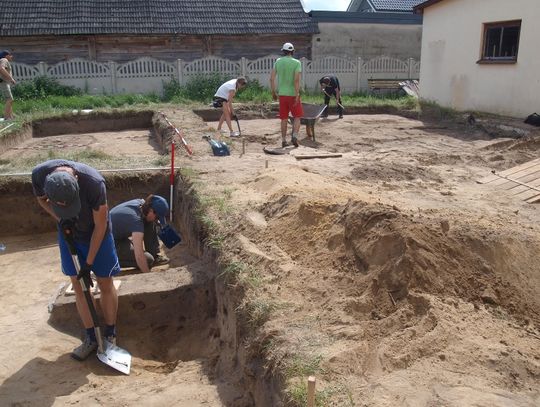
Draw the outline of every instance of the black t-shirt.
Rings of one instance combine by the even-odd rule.
[[[339,81],[337,77],[332,75],[328,75],[324,77],[320,79],[319,83],[327,88],[334,89],[340,89],[340,86]],[[329,84],[325,84],[322,80],[326,77],[327,77],[330,79],[330,83]]]
[[[45,180],[47,176],[59,167],[65,166],[73,168],[79,185],[79,195],[81,203],[81,209],[75,227],[75,232],[74,236],[77,241],[90,242],[91,236],[95,226],[93,216],[93,211],[99,210],[99,207],[107,203],[105,180],[99,172],[93,168],[85,164],[61,159],[56,159],[44,162],[35,167],[32,172],[32,184],[34,195],[38,197],[45,196],[44,189]],[[108,229],[111,230],[110,220],[109,216],[108,225]]]

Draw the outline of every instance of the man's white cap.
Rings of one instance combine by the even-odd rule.
[[[294,47],[292,43],[284,43],[281,50],[284,51],[294,51]]]

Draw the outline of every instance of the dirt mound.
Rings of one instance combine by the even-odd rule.
[[[304,266],[320,270],[324,269],[353,278],[355,286],[351,288],[370,301],[377,302],[379,291],[389,292],[396,301],[407,298],[411,292],[419,292],[442,296],[451,296],[468,302],[498,305],[519,317],[529,318],[540,324],[540,301],[534,293],[540,291],[540,279],[530,280],[524,279],[528,269],[534,262],[535,253],[540,249],[540,241],[537,237],[509,235],[479,225],[473,228],[455,221],[425,218],[401,213],[398,209],[380,204],[368,204],[358,201],[351,201],[344,205],[317,200],[299,200],[289,195],[266,206],[263,212],[269,219],[269,232],[274,235],[278,245]],[[388,311],[392,305],[384,295],[384,312]]]

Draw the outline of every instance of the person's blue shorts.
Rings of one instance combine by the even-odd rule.
[[[109,230],[105,235],[94,261],[92,269],[93,273],[99,277],[111,277],[121,272],[112,234]],[[76,276],[77,274],[70,251],[61,231],[59,231],[58,240],[60,250],[62,271],[66,276]],[[85,264],[89,249],[89,243],[75,242],[75,245],[80,264]]]

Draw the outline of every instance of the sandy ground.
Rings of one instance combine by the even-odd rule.
[[[190,158],[179,152],[178,165],[196,168],[208,191],[233,191],[230,204],[235,210],[231,239],[237,259],[263,268],[265,285],[260,298],[277,305],[262,330],[272,343],[264,357],[278,361],[286,355],[317,361],[318,389],[324,392],[326,405],[367,406],[532,406],[540,405],[540,267],[536,259],[540,247],[538,206],[525,203],[500,190],[477,184],[476,180],[491,173],[538,157],[538,137],[515,140],[489,137],[478,128],[429,123],[387,115],[348,115],[343,120],[327,119],[316,126],[316,141],[302,140],[300,148],[283,157],[263,154],[262,147],[279,145],[278,120],[241,120],[246,152],[242,155],[242,141],[224,138],[233,148],[231,157],[213,157],[202,135],[214,133],[215,123],[203,124],[197,116],[177,110],[168,115],[184,131],[196,154]],[[134,372],[129,378],[113,374],[95,360],[80,364],[69,359],[68,352],[79,341],[47,325],[47,303],[62,282],[52,236],[2,238],[9,250],[0,255],[0,322],[4,339],[0,348],[0,405],[132,405],[137,404],[194,406],[235,404],[225,382],[206,376],[205,361],[180,362],[173,370],[157,372],[152,361],[134,360]],[[107,150],[135,155],[153,148],[141,131],[106,134]],[[297,160],[294,154],[341,153],[341,158]],[[83,136],[76,144],[93,147],[103,137],[97,134]],[[33,146],[55,146],[56,141],[32,140]],[[26,154],[30,149],[18,149],[8,154]]]

